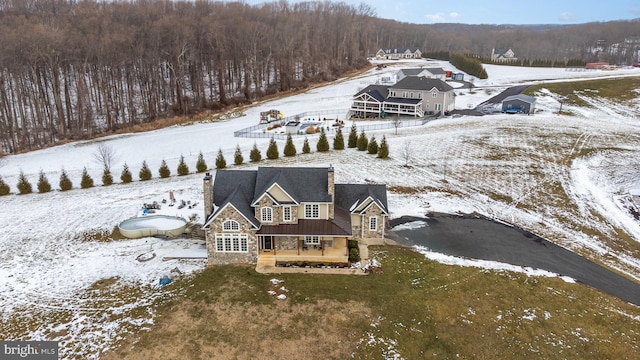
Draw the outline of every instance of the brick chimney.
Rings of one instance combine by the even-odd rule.
[[[206,222],[213,211],[213,201],[214,203],[213,194],[212,178],[211,173],[207,172],[203,180],[204,205],[204,222]]]
[[[328,194],[330,195],[331,199],[331,203],[329,206],[329,219],[334,219],[334,214],[335,192],[334,173],[334,169],[331,164],[328,169]]]

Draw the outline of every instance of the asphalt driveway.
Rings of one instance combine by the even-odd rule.
[[[607,269],[575,253],[525,231],[480,217],[436,214],[424,220],[428,225],[417,229],[393,231],[400,243],[407,245],[422,245],[433,251],[455,256],[495,261],[546,270],[573,278],[579,282],[595,288],[633,304],[640,306],[640,284]],[[400,218],[393,221],[392,226],[417,219]]]

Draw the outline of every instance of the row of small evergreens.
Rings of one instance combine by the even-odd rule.
[[[382,159],[389,158],[389,149],[384,135],[379,144],[374,135],[369,139],[363,130],[358,135],[355,123],[351,128],[346,144],[348,148],[354,148],[360,151],[365,151]],[[24,173],[21,171],[18,180],[17,186],[19,194],[28,194],[33,192],[33,186]],[[46,193],[52,191],[52,186],[42,169],[38,176],[37,189],[38,193]],[[73,189],[73,184],[63,167],[60,174],[59,185],[60,191],[67,191]],[[323,129],[316,144],[317,152],[330,152],[330,145],[326,134]],[[276,142],[272,137],[266,151],[266,158],[270,160],[279,159],[280,153]],[[287,137],[283,151],[284,157],[292,157],[298,153],[290,133]],[[138,174],[140,182],[152,179],[153,174],[146,161],[143,161]],[[345,150],[345,141],[342,131],[339,127],[333,140],[333,150]],[[80,186],[83,189],[94,187],[94,181],[85,167],[82,172]],[[125,161],[120,177],[121,183],[129,183],[133,181],[133,176],[129,167]],[[110,169],[105,167],[102,177],[102,186],[110,186],[115,182]],[[255,143],[249,154],[250,162],[258,162],[262,160],[262,154]],[[223,169],[227,167],[227,162],[220,148],[215,161],[215,169]],[[177,168],[177,174],[181,176],[188,175],[190,170],[182,155]],[[196,162],[196,172],[200,173],[205,172],[208,167],[201,151]],[[171,170],[163,158],[158,173],[160,178],[167,178],[171,176]],[[239,145],[237,145],[234,155],[234,165],[242,165],[245,160]],[[0,196],[10,194],[10,188],[0,176]],[[307,137],[305,137],[302,148],[302,153],[307,154],[312,151]]]
[[[423,54],[423,57],[432,58],[440,60],[448,61],[458,69],[470,75],[475,76],[480,79],[487,79],[488,75],[481,62],[478,56],[471,54],[452,53],[447,51],[437,51]]]

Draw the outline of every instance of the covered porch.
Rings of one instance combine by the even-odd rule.
[[[424,117],[424,112],[422,108],[422,99],[390,98],[384,104],[383,111],[389,114],[396,114],[402,116]]]
[[[258,255],[259,259],[270,260],[277,262],[294,262],[301,261],[334,263],[344,263],[348,262],[348,239],[345,235],[340,237],[330,236],[301,235],[291,236],[258,235]]]
[[[352,236],[350,214],[342,209],[336,208],[334,218],[326,220],[304,219],[299,219],[297,223],[263,226],[256,232],[258,247],[258,259],[264,259],[271,258],[278,262],[301,261],[335,263],[348,263],[348,239]]]

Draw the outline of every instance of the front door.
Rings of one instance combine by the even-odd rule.
[[[266,251],[271,251],[273,248],[273,240],[272,236],[262,236],[262,249]]]

